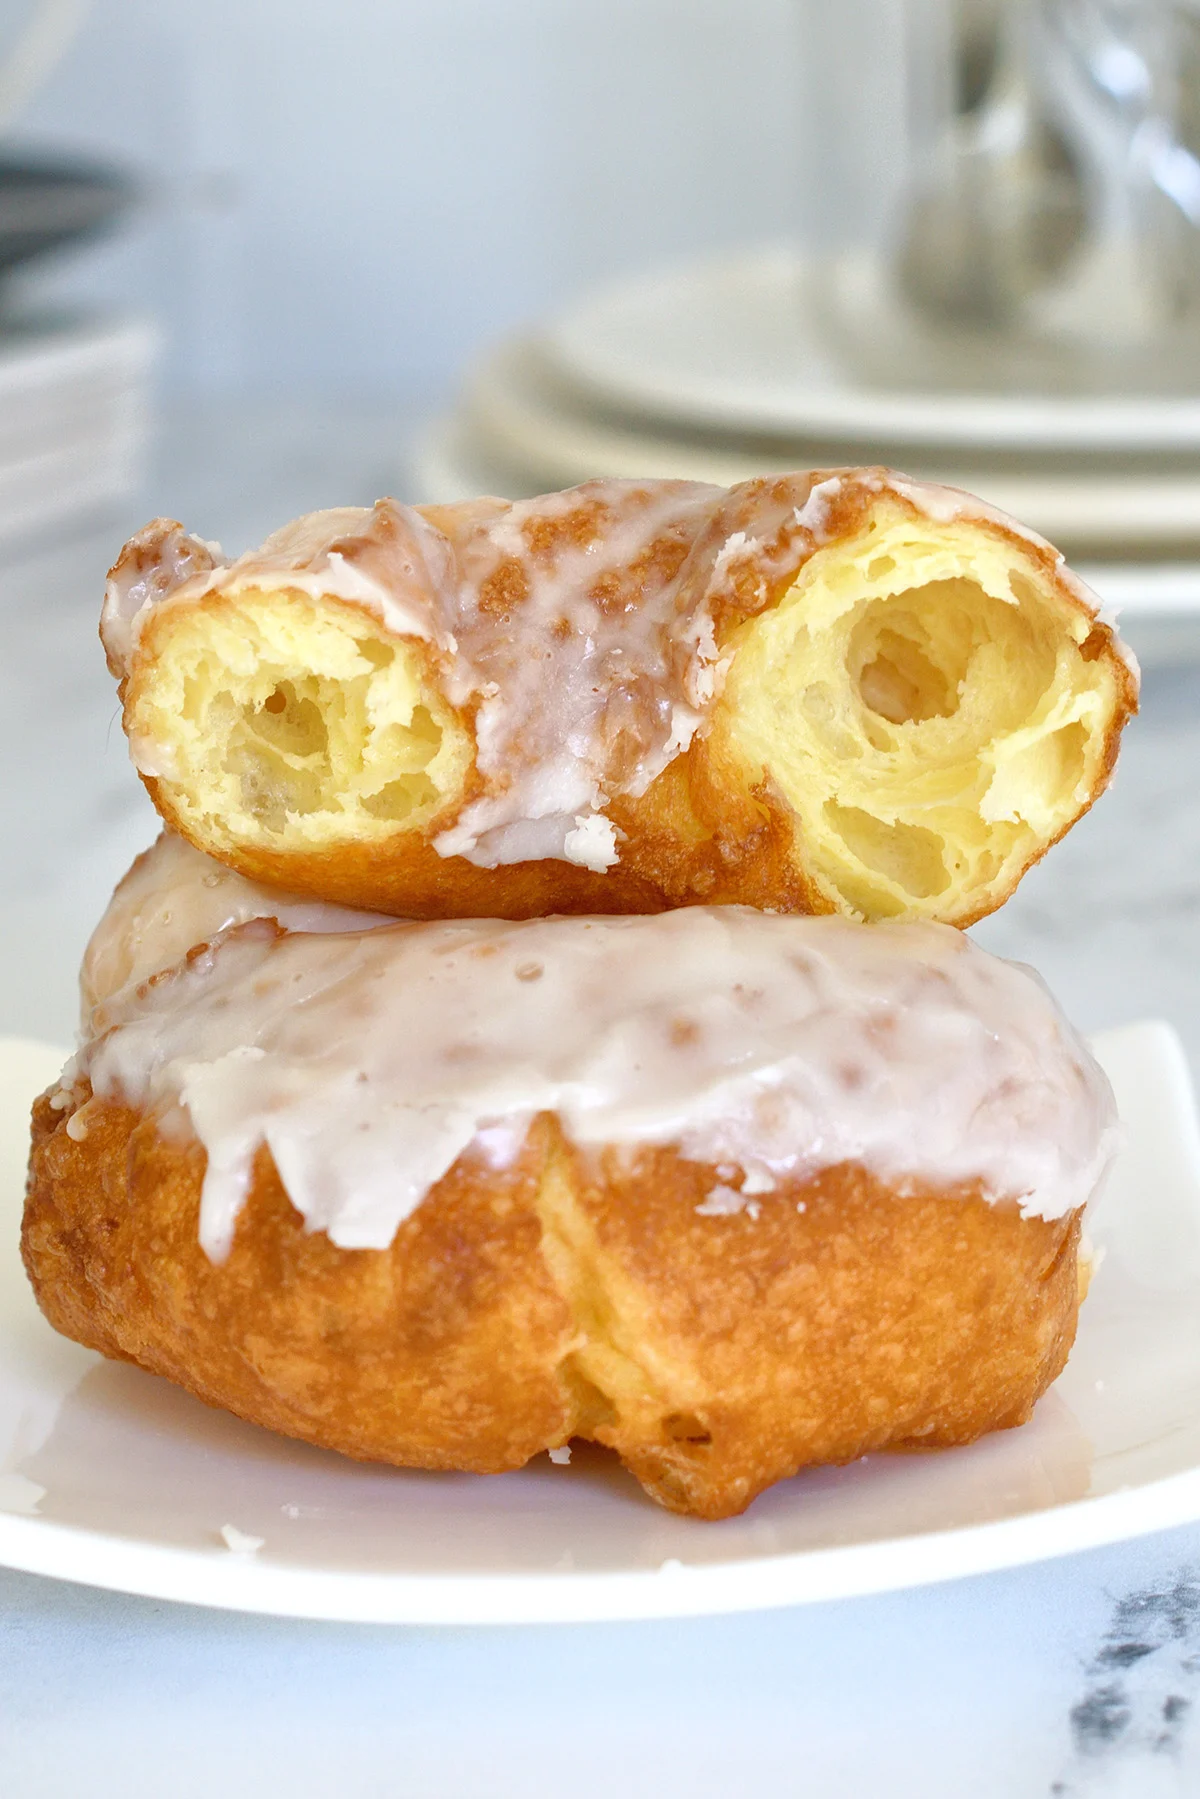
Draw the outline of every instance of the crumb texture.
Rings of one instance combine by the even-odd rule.
[[[1108,776],[1110,722],[1121,704],[1121,667],[1085,655],[1089,622],[1072,618],[1048,584],[1035,579],[1016,549],[959,523],[931,531],[918,518],[879,513],[855,541],[816,553],[777,609],[741,627],[718,725],[732,756],[760,769],[792,809],[813,880],[832,905],[861,917],[976,918],[1002,902],[1032,861],[1070,826]]]
[[[131,736],[154,764],[170,771],[174,802],[195,836],[217,847],[288,842],[313,849],[348,836],[367,844],[383,841],[401,824],[414,829],[434,818],[461,784],[472,753],[466,732],[429,677],[416,647],[390,637],[359,609],[295,591],[269,594],[251,590],[180,611],[170,622],[170,653],[157,658],[127,717]]]
[[[155,569],[151,527],[137,539],[135,596],[153,593],[120,627],[123,711],[134,758],[166,823],[243,874],[347,906],[416,917],[642,912],[721,902],[866,918],[919,917],[964,926],[992,911],[1106,787],[1136,694],[1136,672],[1113,631],[1049,547],[969,497],[868,468],[777,477],[723,490],[682,483],[601,482],[515,504],[481,501],[420,511],[381,501],[373,513],[317,515],[281,533],[272,551],[194,574],[167,531]],[[369,594],[347,578],[347,558],[403,536],[412,551],[375,563]],[[344,534],[314,562],[310,540],[324,517]]]

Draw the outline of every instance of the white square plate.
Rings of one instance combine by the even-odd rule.
[[[103,1359],[57,1336],[39,1315],[22,1271],[17,1245],[30,1098],[58,1074],[62,1055],[39,1044],[0,1039],[0,1563],[104,1587],[237,1609],[336,1619],[456,1624],[653,1617],[755,1609],[897,1588],[1036,1560],[1200,1518],[1200,1141],[1183,1051],[1167,1025],[1150,1022],[1103,1034],[1094,1045],[1116,1088],[1129,1142],[1088,1229],[1103,1254],[1069,1366],[1027,1425],[955,1451],[869,1457],[847,1468],[812,1471],[775,1486],[738,1519],[711,1524],[659,1512],[605,1452],[576,1447],[569,1467],[540,1458],[518,1474],[488,1477],[410,1472],[357,1465],[215,1412],[157,1377]]]

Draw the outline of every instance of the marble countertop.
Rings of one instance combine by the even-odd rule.
[[[1176,1794],[1200,1789],[1200,1526],[1034,1568],[903,1594],[738,1619],[490,1632],[350,1628],[210,1614],[0,1572],[0,1785],[16,1799],[43,1795],[253,1794],[280,1787],[296,1795],[472,1794],[650,1792],[940,1795]],[[362,502],[403,486],[404,422],[377,410],[293,408],[176,419],[160,448],[139,514],[0,564],[0,763],[7,771],[0,911],[0,1030],[66,1043],[73,1031],[78,954],[116,878],[157,831],[154,816],[130,768],[95,630],[104,570],[127,529],[162,511],[237,549],[309,505]],[[1169,641],[1133,624],[1129,634],[1147,656],[1142,715],[1131,729],[1113,790],[977,935],[990,948],[1034,964],[1085,1029],[1159,1015],[1177,1026],[1200,1073],[1200,630],[1175,621]]]

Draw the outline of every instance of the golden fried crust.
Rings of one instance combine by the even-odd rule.
[[[1124,725],[1137,707],[1136,680],[1107,624],[1096,617],[1053,549],[965,496],[958,529],[970,526],[978,551],[1010,555],[1028,591],[1039,585],[1073,681],[1097,680],[1105,696],[1085,725],[1068,722],[1059,744],[1064,757],[1075,753],[1071,731],[1086,739],[1086,778],[1060,780],[1053,806],[1039,810],[1037,783],[1018,775],[995,816],[984,807],[984,823],[998,839],[1024,804],[1039,821],[1023,832],[1020,850],[995,849],[996,871],[941,869],[931,887],[880,895],[869,879],[847,882],[829,863],[831,828],[837,857],[862,857],[861,832],[849,853],[819,805],[807,820],[795,793],[786,794],[746,733],[745,694],[734,677],[751,632],[784,602],[809,565],[839,546],[855,546],[874,519],[929,524],[913,485],[885,470],[827,471],[742,483],[720,498],[691,555],[696,581],[708,582],[718,546],[753,538],[757,554],[731,563],[711,599],[716,641],[735,671],[701,731],[640,796],[611,797],[604,809],[618,833],[620,861],[603,873],[555,859],[484,868],[433,847],[485,788],[472,749],[433,809],[391,825],[340,822],[327,839],[292,826],[272,832],[231,822],[228,808],[181,781],[144,773],[145,788],[168,826],[247,877],[347,906],[418,918],[655,912],[687,904],[740,903],[799,913],[845,912],[862,917],[913,915],[966,927],[1002,905],[1025,874],[1108,786]],[[143,629],[132,675],[120,683],[126,728],[136,737],[159,655],[176,619],[168,603]],[[879,800],[875,841],[890,842],[901,812],[909,837],[935,829],[937,805],[957,803],[943,781],[933,803],[917,791]],[[596,501],[582,490],[577,508],[551,520],[558,536],[583,546],[596,527]],[[662,557],[652,553],[625,571],[622,601],[635,611]],[[499,621],[519,616],[528,595],[517,564],[495,607]],[[815,488],[836,478],[818,539],[799,523]],[[788,708],[800,708],[800,675],[778,711],[776,752],[786,748]],[[474,703],[454,716],[464,744],[474,743]],[[434,689],[438,684],[426,645],[408,646]],[[872,812],[870,781],[848,804],[853,813]],[[454,508],[430,508],[426,517],[451,531]],[[961,780],[969,788],[983,763],[967,757]],[[328,600],[330,617],[362,610]],[[197,605],[219,612],[223,597],[208,594]],[[814,795],[818,786],[801,770],[795,780]],[[671,538],[653,549],[683,554]]]
[[[247,1419],[361,1459],[487,1472],[516,1467],[571,1432],[572,1408],[557,1367],[576,1342],[573,1321],[542,1260],[535,1197],[541,1159],[537,1137],[513,1170],[483,1174],[464,1160],[401,1228],[388,1252],[345,1251],[304,1230],[265,1151],[260,1153],[251,1194],[227,1262],[215,1267],[198,1246],[198,1207],[205,1155],[197,1144],[172,1142],[126,1107],[89,1107],[87,1138],[76,1144],[39,1105],[22,1251],[41,1306],[55,1327],[96,1349],[138,1362]]]
[[[432,845],[433,830],[404,832],[380,842],[345,842],[335,847],[278,849],[250,842],[231,847],[210,844],[177,805],[168,784],[142,774],[143,784],[164,822],[198,848],[249,878],[327,902],[419,920],[491,916],[516,920],[552,915],[645,914],[661,912],[674,904],[662,885],[621,864],[602,875],[563,861],[529,861],[484,870],[459,857],[443,858]]]
[[[483,869],[458,856],[442,857],[433,846],[434,829],[408,832],[376,843],[346,842],[335,848],[273,847],[246,842],[234,850],[199,839],[190,820],[175,805],[169,784],[141,776],[157,811],[171,829],[248,878],[328,902],[420,920],[492,916],[516,920],[556,915],[651,914],[691,904],[749,904],[789,912],[824,914],[837,908],[795,863],[791,814],[765,787],[750,795],[719,787],[713,762],[696,747],[675,760],[641,798],[612,800],[607,812],[627,841],[620,864],[602,873],[550,858]]]
[[[1022,1420],[1065,1363],[1076,1325],[1078,1214],[1047,1223],[968,1193],[898,1192],[850,1165],[762,1197],[756,1214],[698,1215],[717,1174],[663,1149],[585,1159],[569,1146],[552,1116],[537,1120],[516,1166],[502,1171],[466,1155],[401,1227],[389,1250],[341,1250],[303,1227],[263,1149],[228,1261],[210,1264],[197,1240],[204,1153],[126,1107],[93,1099],[79,1142],[45,1098],[37,1104],[22,1253],[41,1308],[55,1328],[104,1354],[130,1360],[253,1422],[366,1461],[488,1472],[509,1469],[574,1435],[611,1445],[653,1498],[669,1509],[716,1519],[739,1512],[765,1487],[807,1465],[844,1462],[893,1444],[958,1445]]]
[[[660,1150],[644,1156],[630,1178],[590,1185],[582,1202],[625,1323],[672,1373],[672,1412],[653,1418],[647,1410],[595,1435],[613,1444],[648,1491],[670,1508],[715,1517],[739,1511],[771,1482],[803,1465],[848,1462],[868,1452],[904,1444],[950,1446],[1023,1421],[1066,1362],[1077,1324],[1079,1215],[1052,1222],[1021,1219],[1015,1206],[993,1207],[981,1198],[889,1189],[858,1168],[843,1166],[761,1202],[759,1217],[697,1218],[694,1212],[713,1176]],[[665,1240],[679,1253],[666,1272],[661,1249]]]

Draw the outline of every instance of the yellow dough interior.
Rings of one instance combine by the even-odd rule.
[[[361,608],[291,590],[284,594],[251,590],[165,610],[155,626],[162,634],[137,675],[128,729],[136,749],[144,745],[143,765],[164,775],[185,821],[214,847],[246,842],[272,844],[286,829],[287,845],[319,846],[351,836],[364,842],[423,825],[460,792],[473,753],[469,735],[426,676],[418,651],[390,636]]]
[[[778,607],[740,627],[714,733],[754,786],[764,775],[795,811],[799,858],[833,905],[866,917],[979,915],[1006,894],[1026,866],[1065,829],[1096,793],[1117,693],[1109,660],[1081,653],[1092,622],[1055,593],[1033,559],[984,529],[961,521],[932,528],[882,505],[859,538],[815,553]]]

